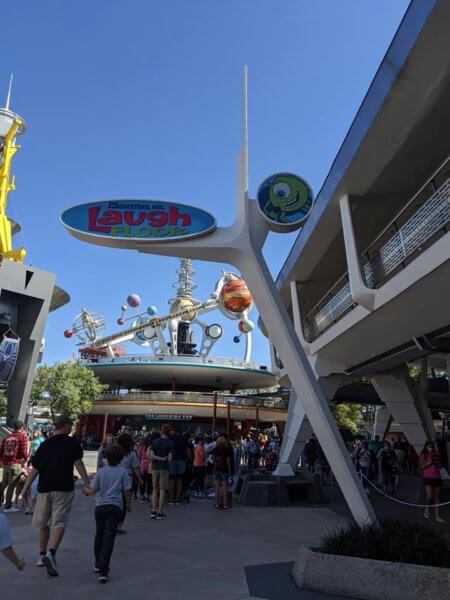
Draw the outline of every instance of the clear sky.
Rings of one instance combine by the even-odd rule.
[[[12,107],[27,120],[28,130],[14,164],[18,191],[10,195],[9,216],[20,221],[25,234],[16,236],[16,245],[26,244],[28,264],[57,273],[57,283],[69,292],[72,303],[50,315],[46,331],[46,363],[69,358],[76,345],[62,336],[82,306],[103,313],[112,332],[122,303],[130,292],[140,293],[145,305],[156,304],[161,314],[167,310],[167,299],[172,296],[177,260],[83,244],[68,235],[58,221],[62,210],[75,204],[107,198],[141,198],[164,199],[199,206],[214,214],[220,226],[233,221],[236,155],[240,144],[242,66],[249,65],[250,191],[253,195],[262,179],[277,171],[290,171],[305,176],[317,193],[408,5],[408,0],[106,0],[66,2],[59,0],[19,0],[1,4],[2,34],[0,41],[0,85],[6,90],[10,71],[15,74]],[[272,272],[276,277],[296,234],[271,234],[264,250]],[[213,289],[222,265],[196,262],[197,297],[205,300]],[[237,325],[213,315],[210,320],[225,323],[226,333],[216,347],[216,354],[241,356],[244,348],[231,342]],[[254,358],[263,364],[268,362],[267,345],[260,333],[256,335]]]

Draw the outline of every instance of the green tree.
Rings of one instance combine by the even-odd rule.
[[[4,417],[7,416],[7,399],[6,390],[4,389],[0,389],[0,417]]]
[[[354,435],[357,431],[357,426],[361,419],[362,419],[361,406],[357,404],[349,404],[341,403],[343,404],[332,405],[331,410],[334,417],[338,426],[348,428]]]
[[[74,419],[89,412],[95,399],[107,386],[100,383],[94,373],[79,363],[67,361],[49,366],[41,366],[37,369],[32,388],[31,395],[31,403],[48,406],[53,422],[55,422],[57,416],[63,414],[68,415]]]

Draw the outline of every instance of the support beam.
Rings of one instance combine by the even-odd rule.
[[[378,435],[381,441],[387,436],[392,422],[392,417],[387,407],[386,406],[377,408],[375,416],[373,434],[374,436]]]
[[[313,431],[304,411],[303,407],[294,389],[291,389],[288,412],[279,461],[276,469],[273,475],[282,476],[293,476],[306,442]]]
[[[425,397],[419,385],[410,380],[406,366],[388,372],[373,375],[372,379],[374,387],[394,420],[400,425],[409,442],[415,447],[416,451],[420,453],[426,440],[434,437],[434,429],[430,411],[426,403]]]
[[[353,223],[351,208],[350,197],[346,194],[340,200],[340,209],[346,256],[351,293],[354,300],[361,306],[370,311],[374,310],[376,290],[372,289],[367,286],[362,274],[361,261]]]

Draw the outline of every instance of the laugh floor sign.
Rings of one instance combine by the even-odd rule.
[[[72,232],[79,232],[89,237],[96,238],[107,238],[119,240],[133,240],[160,241],[179,240],[201,236],[211,232],[216,228],[215,218],[207,212],[192,206],[163,201],[149,200],[110,200],[80,205],[70,208],[63,212],[61,219],[65,227]]]

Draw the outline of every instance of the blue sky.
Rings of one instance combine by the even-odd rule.
[[[0,87],[6,88],[10,71],[15,75],[12,108],[24,117],[29,127],[14,163],[18,191],[10,195],[9,215],[21,222],[24,234],[16,237],[16,243],[28,247],[27,263],[57,273],[57,282],[71,294],[72,303],[50,315],[46,330],[46,363],[66,359],[76,347],[62,335],[82,306],[103,313],[112,332],[122,303],[130,292],[140,293],[145,305],[154,304],[165,313],[175,277],[177,260],[87,245],[69,236],[58,221],[63,209],[79,203],[109,198],[156,198],[196,205],[214,214],[220,226],[233,221],[236,155],[240,144],[242,65],[249,66],[250,186],[251,196],[265,177],[277,171],[290,171],[305,176],[317,193],[407,7],[407,0],[165,0],[79,0],[75,2],[19,0],[2,5],[2,36],[0,40]],[[272,273],[276,276],[295,238],[295,234],[271,234],[264,250]],[[204,300],[212,290],[223,265],[196,262],[197,297]],[[212,314],[210,320],[225,323],[226,333],[216,347],[216,354],[240,356],[244,348],[232,342],[236,324]],[[267,364],[268,352],[263,336],[256,334],[254,359]]]

